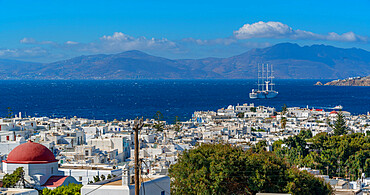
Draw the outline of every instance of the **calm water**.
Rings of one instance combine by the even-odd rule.
[[[355,114],[364,114],[370,110],[370,87],[347,87],[325,86],[312,86],[318,80],[276,80],[279,95],[274,99],[250,100],[248,96],[251,89],[256,87],[256,80],[163,80],[155,81],[141,80],[139,81],[0,81],[0,117],[7,116],[7,107],[11,107],[14,113],[22,112],[32,116],[70,117],[74,116],[107,120],[133,118],[137,116],[144,116],[144,118],[153,118],[156,111],[161,111],[166,119],[171,123],[176,115],[182,120],[189,119],[194,111],[207,110],[214,110],[231,105],[253,102],[257,105],[273,106],[279,109],[285,104],[289,106],[324,108],[342,105],[344,109]]]

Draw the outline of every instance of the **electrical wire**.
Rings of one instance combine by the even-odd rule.
[[[167,191],[160,186],[148,176],[146,175],[145,175],[151,182],[152,180],[154,184],[162,190],[169,194],[171,193]],[[148,166],[145,161],[142,162],[144,162],[146,166]]]
[[[85,194],[87,195],[97,190],[104,185],[100,185],[100,186],[94,189],[87,193]]]

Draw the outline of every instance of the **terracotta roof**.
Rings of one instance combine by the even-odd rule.
[[[62,185],[68,176],[52,176],[41,186],[50,187],[58,187]]]

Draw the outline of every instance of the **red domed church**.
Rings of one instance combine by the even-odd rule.
[[[52,152],[46,147],[38,143],[27,141],[29,142],[20,145],[13,149],[9,154],[7,158],[3,163],[3,173],[12,173],[19,167],[23,167],[25,174],[25,179],[27,184],[38,189],[46,188],[53,188],[58,187],[62,185],[67,185],[70,183],[79,183],[73,177],[69,176],[63,176],[64,172],[58,172],[58,160],[56,160]]]

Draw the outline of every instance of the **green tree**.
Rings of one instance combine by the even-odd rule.
[[[7,188],[11,188],[15,187],[18,182],[21,182],[24,187],[25,185],[24,176],[24,172],[23,167],[19,167],[11,174],[6,174],[3,178],[3,187]]]
[[[288,193],[297,194],[301,195],[302,194],[310,195],[311,194],[332,194],[332,190],[330,184],[326,183],[324,185],[323,181],[318,179],[311,174],[306,171],[300,171],[295,168],[293,168],[288,170],[289,174],[289,181],[285,189]]]
[[[299,136],[303,139],[307,139],[312,138],[312,131],[308,129],[301,129],[300,134],[299,132]]]
[[[272,146],[273,150],[277,150],[277,149],[281,148],[282,144],[284,143],[283,140],[279,140],[281,139],[278,140],[274,142],[273,142]]]
[[[163,116],[161,112],[159,111],[158,110],[154,116],[155,122],[156,123],[152,126],[158,131],[163,131],[164,125],[161,121],[162,119],[163,121]]]
[[[256,142],[258,143],[253,146],[255,147],[252,147],[253,151],[258,152],[262,151],[266,151],[266,147],[268,146],[266,141],[264,140],[258,142]]]
[[[256,107],[251,107],[250,110],[252,112],[256,112]]]
[[[245,113],[241,112],[237,114],[237,117],[240,118],[244,118],[244,114]]]
[[[294,170],[281,158],[272,153],[261,150],[257,151],[249,150],[245,151],[237,147],[224,144],[204,144],[196,148],[186,151],[180,156],[178,162],[170,167],[171,187],[171,193],[176,194],[255,194],[258,192],[274,192],[300,194],[300,192],[319,192],[316,194],[327,194],[331,192],[331,187],[325,184],[323,180],[315,177],[307,173],[304,177],[300,175],[300,171]],[[293,185],[299,182],[304,185],[297,188]],[[310,181],[307,185],[305,181]]]
[[[179,118],[180,117],[176,116],[174,122],[174,130],[176,131],[180,131],[181,128]]]
[[[348,126],[347,128],[345,118],[342,112],[338,112],[337,115],[336,119],[334,123],[334,125],[332,125],[332,127],[334,131],[334,135],[342,135],[347,133],[348,129]]]
[[[7,113],[8,113],[6,118],[12,118],[13,116],[13,112],[11,108],[12,107],[7,107]]]
[[[104,181],[106,177],[104,176],[106,175],[101,175],[100,177],[102,181]]]
[[[287,113],[287,107],[285,103],[282,107],[282,111],[281,114],[284,115]]]
[[[159,111],[157,111],[154,116],[154,119],[157,121],[161,121],[163,118],[163,114]]]
[[[97,182],[101,181],[99,176],[97,175],[98,176],[93,176],[94,182]]]
[[[40,194],[43,195],[78,195],[82,194],[80,193],[82,185],[83,184],[77,184],[71,183],[66,186],[61,186],[54,189],[53,190],[46,188],[43,189]]]
[[[281,128],[284,129],[286,128],[287,119],[284,117],[282,117],[280,121],[281,125]]]
[[[365,134],[357,133],[341,135],[329,135],[326,133],[320,133],[311,138],[306,129],[299,134],[285,139],[284,142],[288,147],[287,148],[273,147],[274,153],[278,156],[286,159],[290,163],[299,166],[304,166],[314,168],[320,170],[322,174],[327,174],[331,177],[335,176],[350,177],[353,181],[359,178],[362,171],[368,177],[370,174],[370,136],[366,136]],[[310,144],[305,141],[309,138]]]

